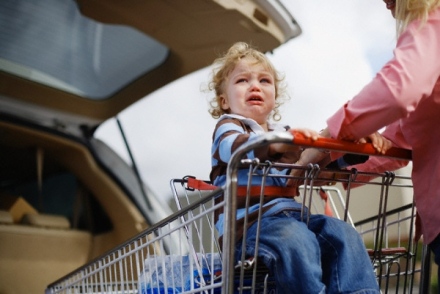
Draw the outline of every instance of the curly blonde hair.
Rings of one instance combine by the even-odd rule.
[[[220,96],[223,94],[224,88],[224,84],[228,76],[234,69],[237,64],[241,59],[248,58],[255,60],[255,62],[263,65],[269,72],[273,74],[275,89],[275,106],[271,116],[276,121],[278,121],[282,118],[279,112],[279,107],[283,104],[284,100],[283,98],[288,98],[286,91],[286,87],[283,82],[284,78],[275,68],[265,54],[253,48],[249,44],[242,42],[237,42],[222,56],[213,61],[212,78],[208,86],[208,90],[215,92],[215,97],[211,99],[209,112],[213,118],[218,118],[222,115],[228,113],[228,111],[221,108],[221,100]]]
[[[396,0],[395,16],[396,20],[396,31],[398,36],[403,32],[410,22],[417,19],[421,20],[421,24],[425,23],[427,19],[429,13],[440,6],[440,0]]]

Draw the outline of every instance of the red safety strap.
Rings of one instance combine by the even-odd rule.
[[[292,187],[266,186],[264,189],[264,196],[289,196],[294,197],[298,195],[297,189]],[[201,180],[194,178],[187,178],[187,187],[191,189],[204,190],[202,191],[210,190],[214,190],[218,188],[217,186],[213,185]],[[259,196],[261,193],[261,186],[251,186],[249,190],[250,196]],[[237,196],[244,196],[248,195],[248,186],[239,186],[237,189]]]
[[[269,197],[286,196],[294,197],[298,195],[298,192],[296,188],[273,186],[266,186],[264,189],[264,195]],[[203,191],[208,191],[217,189],[218,187],[201,180],[195,178],[187,177],[187,188],[192,189]],[[237,189],[237,196],[245,196],[249,194],[251,196],[259,196],[261,193],[261,186],[251,186],[249,190],[247,186],[239,186]],[[320,197],[324,200],[325,204],[324,211],[325,215],[330,216],[334,216],[328,200],[328,196],[326,192],[321,188],[319,192]]]
[[[212,190],[214,190],[218,188],[217,186],[210,184],[202,180],[196,179],[197,178],[188,177],[187,179],[186,177],[187,183],[187,188],[192,189],[203,191]]]

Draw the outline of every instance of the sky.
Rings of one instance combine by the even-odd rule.
[[[273,64],[284,76],[290,98],[281,108],[282,122],[293,127],[302,127],[314,129],[318,131],[326,126],[326,119],[367,84],[386,61],[391,58],[395,42],[395,22],[382,0],[281,0],[302,28],[302,34],[282,45],[268,55]],[[133,153],[138,168],[144,181],[153,192],[164,197],[171,197],[170,180],[188,175],[203,179],[209,179],[211,138],[216,122],[208,113],[209,101],[214,95],[204,91],[210,76],[210,68],[205,68],[180,79],[153,93],[126,109],[118,115]],[[121,136],[118,132],[116,121],[112,119],[102,124],[95,136],[103,140],[118,152],[125,160],[130,161]]]

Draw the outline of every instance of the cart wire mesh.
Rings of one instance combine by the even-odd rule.
[[[225,187],[214,187],[208,182],[188,176],[170,181],[177,208],[175,213],[114,249],[48,286],[45,293],[277,293],[273,276],[258,258],[234,257],[237,197],[266,196],[268,190],[263,179],[261,186],[237,187],[236,173],[239,168],[248,168],[251,178],[255,169],[266,170],[264,178],[279,177],[279,174],[269,174],[272,167],[285,168],[287,164],[243,160],[243,154],[261,145],[280,142],[333,151],[378,156],[370,144],[352,144],[329,139],[310,142],[295,133],[269,133],[237,150],[228,166],[227,182]],[[429,286],[429,252],[426,247],[414,240],[414,226],[416,210],[412,200],[412,183],[409,177],[391,172],[369,173],[356,170],[327,170],[312,164],[304,167],[290,164],[289,168],[303,170],[302,175],[296,179],[303,181],[296,199],[305,207],[304,214],[306,222],[310,213],[321,213],[346,221],[354,227],[362,237],[370,257],[382,293],[426,293]],[[215,223],[219,209],[225,214],[225,229],[221,243]],[[385,156],[403,159],[411,159],[407,150],[392,149]],[[402,194],[409,195],[404,202],[395,203],[395,198],[404,198]],[[373,181],[358,180],[366,177],[375,177]],[[362,204],[359,200],[365,200],[368,204]],[[328,172],[333,175],[329,180]],[[369,196],[362,195],[366,191]]]

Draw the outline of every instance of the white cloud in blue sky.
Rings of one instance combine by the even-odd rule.
[[[283,122],[294,127],[306,127],[318,130],[325,127],[325,120],[364,86],[391,56],[395,41],[394,21],[382,0],[284,0],[283,2],[303,29],[303,34],[276,49],[270,57],[277,69],[285,74],[291,99],[282,108]],[[210,151],[212,131],[216,122],[208,113],[208,101],[212,95],[201,91],[201,86],[209,80],[209,69],[202,69],[163,88],[125,110],[118,116],[122,123],[143,178],[149,187],[155,192],[165,197],[170,195],[169,180],[190,174],[204,179],[208,179],[210,168]],[[128,156],[113,119],[98,129],[97,135],[120,153],[128,162]]]

